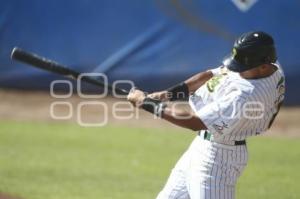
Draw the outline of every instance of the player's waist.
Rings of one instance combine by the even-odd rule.
[[[198,136],[205,140],[212,141],[210,142],[215,142],[221,144],[235,146],[244,145],[246,144],[246,140],[233,141],[229,140],[231,141],[215,140],[214,141],[212,134],[208,131],[199,131],[198,134]]]

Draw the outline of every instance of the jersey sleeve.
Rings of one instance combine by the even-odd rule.
[[[208,104],[199,109],[194,106],[192,108],[197,116],[198,116],[205,125],[210,132],[215,136],[222,136],[226,134],[231,133],[233,129],[237,127],[242,121],[242,112],[241,108],[245,102],[246,98],[242,96],[235,92],[229,94],[224,96],[219,99]]]
[[[208,70],[212,72],[213,76],[216,76],[221,74],[221,66],[219,66],[219,67]]]
[[[215,68],[208,70],[211,71],[213,75],[213,76],[217,76],[227,72],[227,68],[225,68],[225,67],[221,65],[222,66],[220,66],[216,68]]]

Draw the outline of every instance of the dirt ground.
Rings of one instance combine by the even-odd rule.
[[[78,123],[79,120],[85,124],[95,124],[107,120],[107,123],[115,125],[121,125],[162,128],[175,128],[175,126],[159,119],[154,119],[152,115],[145,112],[132,109],[130,105],[124,100],[110,98],[98,99],[83,99],[76,95],[66,99],[57,99],[50,96],[49,92],[33,91],[5,90],[1,89],[0,92],[0,97],[1,101],[0,106],[0,121],[30,121],[63,122]],[[277,136],[300,137],[299,129],[300,125],[300,107],[283,107],[276,119],[272,127],[266,135]],[[70,105],[73,110],[72,116],[67,119],[53,119],[50,113],[51,104],[60,102],[68,103],[68,106],[59,104],[53,106],[53,115],[58,116],[68,116]],[[118,120],[114,115],[112,110],[117,107],[119,111],[117,112]],[[81,103],[91,103],[97,102],[102,104],[93,104],[85,105]],[[79,114],[79,108],[81,105],[81,114]],[[107,114],[103,114],[105,110]]]

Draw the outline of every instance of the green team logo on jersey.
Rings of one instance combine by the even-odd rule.
[[[221,75],[219,76],[215,76],[211,78],[211,79],[207,81],[206,86],[207,84],[207,88],[209,92],[214,92],[215,88],[220,82],[220,80],[223,76]]]
[[[284,77],[281,77],[281,78],[277,84],[276,88],[279,88],[280,85],[284,83]]]
[[[232,56],[235,58],[237,54],[237,51],[234,47],[232,51]]]

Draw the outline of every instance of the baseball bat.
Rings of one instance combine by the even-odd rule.
[[[57,74],[62,75],[65,77],[77,80],[80,76],[82,74],[78,72],[52,60],[46,58],[38,55],[31,52],[28,52],[20,48],[16,47],[12,50],[11,57],[11,59],[33,66],[37,68],[51,72]],[[81,80],[88,83],[104,88],[105,86],[107,87],[109,92],[113,92],[113,89],[117,95],[127,95],[129,92],[126,90],[120,88],[114,87],[109,84],[105,85],[106,84],[98,79],[93,78],[89,76],[82,76]]]

